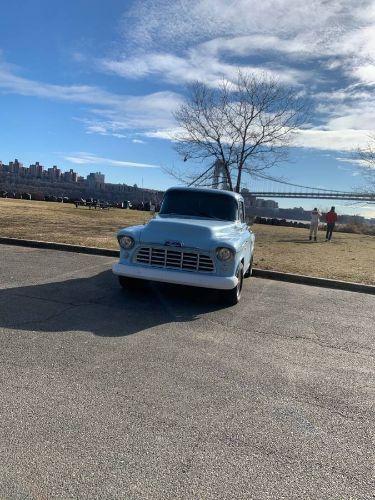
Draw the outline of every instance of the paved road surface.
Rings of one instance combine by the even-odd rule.
[[[375,316],[375,296],[254,279],[247,280],[241,305],[222,309],[212,293],[154,285],[132,295],[122,292],[108,269],[113,261],[109,258],[0,245],[0,498],[23,499],[69,498],[184,499],[269,499],[273,498],[360,499],[371,498],[374,491],[373,347]]]

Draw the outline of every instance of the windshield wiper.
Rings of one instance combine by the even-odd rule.
[[[187,217],[190,215],[186,214],[182,214],[173,212],[169,212],[161,213],[159,211],[159,215],[162,216],[170,216],[183,217]]]
[[[213,215],[203,212],[192,212],[192,215],[194,215],[208,218],[218,220],[223,220]]]
[[[199,217],[203,217],[216,220],[224,220],[212,215],[204,212],[190,211],[188,212],[190,213],[184,213],[184,214],[172,212],[159,213],[159,215],[163,216],[167,216],[186,217],[194,216]]]

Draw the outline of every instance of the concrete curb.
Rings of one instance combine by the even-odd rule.
[[[349,282],[331,279],[286,273],[272,270],[253,269],[253,276],[261,278],[270,279],[289,282],[321,287],[337,289],[370,294],[375,294],[375,286],[366,284]]]
[[[18,246],[36,248],[50,249],[63,251],[97,255],[113,257],[119,257],[119,251],[109,249],[93,247],[88,247],[77,245],[66,244],[62,243],[48,242],[33,240],[27,240],[12,238],[0,237],[0,244],[4,244]]]
[[[256,277],[309,285],[350,291],[371,294],[375,294],[375,285],[362,284],[330,279],[293,274],[270,270],[266,270],[253,268],[253,276]],[[113,257],[119,257],[119,251],[109,249],[66,244],[62,243],[47,242],[3,237],[0,237],[0,244],[10,245],[34,248],[50,249],[63,251],[80,253]]]

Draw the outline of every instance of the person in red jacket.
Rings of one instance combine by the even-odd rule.
[[[335,211],[335,207],[333,206],[330,211],[326,214],[327,229],[326,236],[326,241],[331,241],[332,235],[337,219],[337,214]]]

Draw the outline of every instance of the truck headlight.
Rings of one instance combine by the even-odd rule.
[[[120,246],[124,249],[131,249],[134,245],[134,240],[132,237],[125,235],[120,235],[122,236],[118,236],[118,242]]]
[[[222,261],[228,261],[233,259],[234,257],[234,253],[231,249],[224,247],[218,247],[216,251],[217,258]]]

